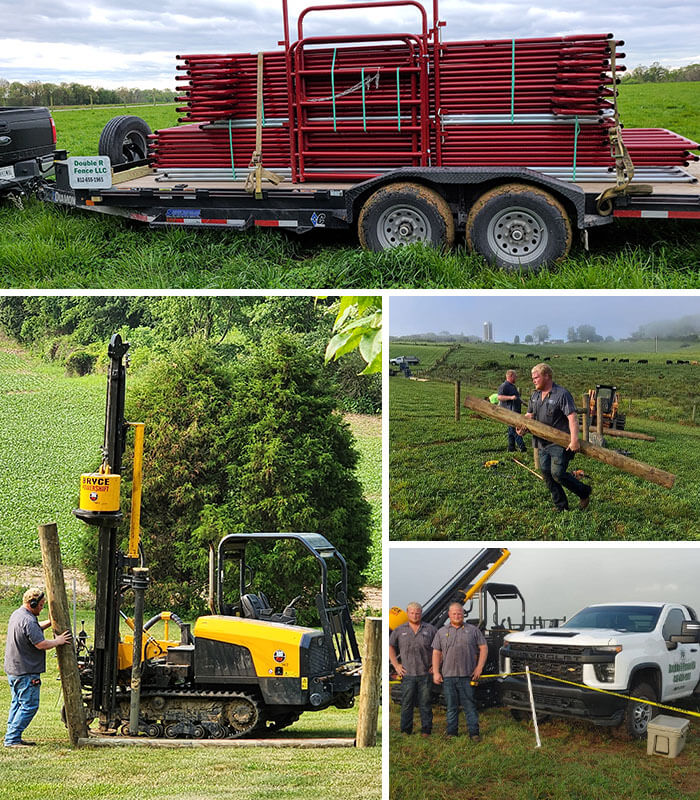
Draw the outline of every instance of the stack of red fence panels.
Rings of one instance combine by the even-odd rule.
[[[613,126],[614,86],[620,69],[618,43],[607,33],[554,38],[442,43],[437,50],[422,37],[401,34],[386,42],[371,42],[339,47],[291,45],[288,72],[285,51],[263,53],[263,160],[269,169],[290,169],[298,179],[359,179],[404,166],[468,166],[612,167],[608,129]],[[177,76],[182,127],[160,130],[152,137],[151,152],[154,167],[164,169],[235,169],[248,167],[255,145],[258,55],[253,54],[201,55],[180,56]],[[626,130],[623,138],[638,166],[686,165],[696,144],[667,130]]]

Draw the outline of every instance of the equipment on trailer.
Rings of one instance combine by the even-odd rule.
[[[197,618],[193,630],[173,612],[162,612],[143,624],[142,611],[130,619],[121,611],[125,593],[133,589],[137,600],[149,583],[139,536],[140,477],[143,425],[124,420],[126,366],[124,362],[129,346],[116,334],[109,344],[109,366],[103,463],[97,473],[83,475],[80,507],[73,513],[84,522],[98,527],[97,590],[94,645],[89,649],[84,629],[77,637],[79,668],[89,720],[98,719],[100,732],[136,733],[134,728],[150,737],[235,738],[280,729],[295,722],[303,711],[352,707],[361,679],[361,660],[347,601],[348,574],[345,559],[325,537],[316,533],[234,533],[221,538],[216,556],[210,550],[210,598],[212,615]],[[265,594],[255,590],[251,551],[267,545],[295,547],[294,558],[309,558],[317,567],[320,577],[315,599],[322,630],[298,625],[296,606],[301,597],[291,598],[284,609],[273,611]],[[129,425],[136,425],[132,512],[128,554],[117,546],[117,527],[123,515],[119,507],[119,478]],[[150,629],[162,619],[166,627],[163,639],[154,638]],[[168,626],[173,621],[180,630],[179,640],[170,640]],[[121,618],[135,633],[120,637]],[[141,678],[135,683],[131,673],[136,665]],[[142,662],[134,665],[133,652],[141,653]]]
[[[616,387],[611,385],[596,385],[595,389],[590,389],[588,393],[589,399],[589,408],[590,424],[593,428],[597,423],[597,406],[598,398],[600,398],[602,403],[602,414],[603,426],[615,429],[624,430],[626,420],[626,416],[619,412],[620,397]]]

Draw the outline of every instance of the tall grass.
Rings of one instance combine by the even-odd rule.
[[[530,275],[488,267],[479,256],[468,254],[463,243],[448,255],[417,246],[396,252],[379,254],[361,252],[354,231],[339,233],[317,231],[301,237],[270,232],[255,233],[179,230],[150,230],[143,225],[90,212],[70,211],[29,200],[22,212],[10,205],[0,206],[0,286],[23,288],[282,288],[531,288],[700,288],[700,239],[696,222],[619,221],[590,231],[590,253],[575,246],[570,257],[555,267]],[[663,98],[655,85],[622,86],[623,115],[628,125],[671,128],[692,137],[699,128],[697,110],[690,100],[693,84],[663,84]],[[59,145],[77,155],[96,154],[100,131],[108,119],[123,109],[90,108],[56,111]],[[154,128],[175,125],[175,105],[124,109],[124,113],[138,113]],[[682,117],[674,116],[682,104]]]

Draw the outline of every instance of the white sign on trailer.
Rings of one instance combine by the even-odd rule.
[[[72,189],[100,189],[111,188],[112,184],[111,164],[108,156],[90,156],[86,157],[68,157],[69,181]]]

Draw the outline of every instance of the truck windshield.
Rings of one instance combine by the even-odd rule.
[[[656,626],[661,611],[661,607],[651,607],[627,605],[617,606],[599,606],[587,607],[575,615],[562,626],[566,628],[586,628],[609,629],[628,632],[645,633],[653,631]]]

